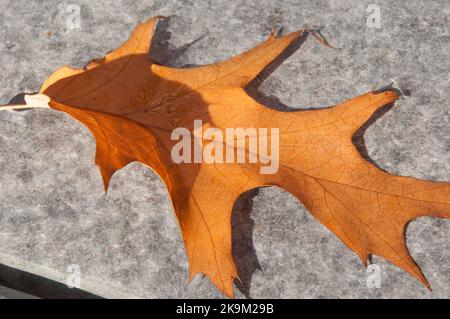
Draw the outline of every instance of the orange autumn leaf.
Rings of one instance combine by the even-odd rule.
[[[100,60],[91,61],[84,69],[60,68],[46,80],[40,92],[50,97],[50,107],[67,113],[87,126],[97,141],[96,158],[106,189],[113,173],[133,161],[144,163],[158,174],[166,186],[182,232],[190,267],[190,279],[198,272],[206,274],[219,290],[228,296],[233,296],[233,280],[238,277],[232,254],[231,229],[231,214],[234,203],[241,194],[257,187],[276,185],[295,195],[318,220],[335,234],[366,263],[369,255],[375,254],[383,257],[400,267],[429,287],[428,282],[408,252],[405,241],[405,228],[409,221],[419,216],[450,217],[450,183],[425,181],[409,177],[394,176],[371,164],[356,148],[353,140],[356,133],[381,107],[391,104],[400,97],[395,91],[370,92],[329,108],[291,112],[281,112],[261,105],[246,93],[244,87],[301,35],[301,30],[281,37],[270,36],[265,42],[246,52],[223,62],[186,69],[161,66],[151,61],[148,54],[157,17],[139,25],[126,43]],[[202,132],[213,127],[225,137],[227,128],[254,128],[276,137],[278,144],[277,172],[268,174],[261,173],[268,162],[249,162],[250,157],[257,156],[249,145],[250,138],[227,140],[220,148],[212,136],[198,135],[198,127],[194,127],[194,120],[200,120]],[[215,142],[215,155],[221,156],[231,147],[236,154],[243,150],[246,161],[232,163],[223,161],[182,163],[174,161],[171,153],[178,141],[173,139],[172,133],[177,128],[185,128],[196,136],[191,143],[199,142],[205,146]],[[275,140],[269,140],[268,155]]]

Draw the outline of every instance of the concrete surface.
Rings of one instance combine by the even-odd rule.
[[[391,173],[450,182],[450,58],[450,1],[356,1],[279,1],[257,0],[233,1],[198,1],[182,0],[160,1],[91,1],[83,0],[55,1],[0,0],[0,104],[5,104],[19,92],[36,92],[47,76],[64,64],[79,67],[91,59],[101,57],[126,39],[137,22],[157,14],[172,15],[166,30],[159,35],[153,55],[158,61],[174,66],[212,63],[244,51],[267,37],[273,25],[288,32],[306,25],[322,27],[322,33],[338,50],[328,49],[311,38],[266,79],[260,88],[262,98],[269,106],[298,108],[328,106],[390,83],[392,79],[411,95],[400,100],[394,108],[369,128],[365,136],[368,152],[377,164]],[[64,282],[75,264],[81,269],[81,288],[106,297],[222,298],[207,279],[198,276],[188,285],[187,261],[177,224],[161,181],[149,170],[139,164],[131,164],[114,176],[109,193],[105,197],[99,173],[93,163],[95,144],[87,129],[63,114],[48,110],[34,110],[22,112],[1,111],[0,119],[0,263],[12,265]],[[366,282],[369,275],[356,256],[307,212],[299,201],[281,189],[269,188],[246,195],[237,205],[234,220],[235,253],[248,287],[249,277],[258,260],[261,269],[254,272],[247,294],[255,298],[450,298],[450,221],[423,217],[411,223],[407,232],[407,243],[412,255],[423,270],[434,290],[429,292],[410,276],[380,258],[374,257],[372,261],[381,267],[381,288],[368,288]],[[367,10],[369,4],[377,4],[381,11],[380,28],[369,28],[366,21],[371,12]],[[81,28],[72,29],[71,4],[80,5]],[[245,297],[238,290],[237,297]]]

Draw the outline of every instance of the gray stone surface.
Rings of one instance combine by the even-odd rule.
[[[224,1],[173,0],[169,1],[0,0],[0,104],[5,104],[19,92],[36,92],[47,76],[61,65],[82,66],[91,59],[101,57],[126,39],[137,22],[158,14],[173,15],[165,32],[159,36],[154,56],[163,63],[174,66],[212,63],[244,51],[267,37],[273,24],[287,32],[306,26],[322,26],[322,33],[337,50],[326,48],[310,37],[302,46],[265,80],[259,90],[269,105],[277,108],[282,104],[295,108],[328,106],[390,83],[393,78],[402,89],[412,92],[367,130],[365,137],[368,152],[377,164],[392,173],[442,181],[450,181],[450,58],[450,1],[356,1],[270,1],[266,0]],[[197,276],[191,284],[187,283],[187,262],[180,234],[163,185],[157,176],[140,164],[131,164],[114,176],[109,193],[104,195],[101,180],[93,161],[95,144],[87,129],[63,114],[49,110],[33,110],[24,112],[0,111],[0,262],[63,281],[68,277],[67,268],[71,263],[81,266],[81,287],[107,297],[177,297],[218,298],[222,297],[205,277]],[[256,270],[251,281],[250,296],[282,298],[450,298],[450,221],[421,217],[411,223],[407,232],[407,241],[411,254],[422,268],[434,290],[429,292],[410,276],[380,258],[374,257],[373,262],[381,266],[381,289],[368,288],[366,282],[368,275],[356,256],[308,213],[299,201],[281,189],[268,188],[249,195],[237,205],[234,223],[239,231],[234,232],[241,268],[248,271],[257,262],[248,240],[252,239],[261,270]],[[367,6],[373,2],[381,8],[381,28],[369,28],[366,24]],[[81,7],[81,28],[71,30],[67,24],[69,3]]]

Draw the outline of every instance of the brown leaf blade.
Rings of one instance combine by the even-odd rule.
[[[277,38],[273,36],[255,48],[223,62],[189,69],[177,69],[154,64],[147,56],[157,18],[139,25],[126,43],[101,60],[90,63],[85,69],[76,70],[66,67],[56,71],[44,84],[40,92],[51,97],[50,107],[65,112],[84,124],[91,130],[97,142],[96,163],[100,168],[106,190],[113,173],[131,162],[138,161],[152,168],[161,178],[166,186],[182,231],[190,266],[190,279],[198,272],[205,273],[226,296],[233,297],[233,280],[238,276],[232,255],[231,240],[231,215],[234,202],[242,193],[257,187],[269,185],[280,186],[295,195],[318,220],[333,232],[366,263],[370,253],[382,256],[416,277],[428,287],[426,279],[407,251],[404,233],[407,223],[416,217],[427,216],[450,218],[450,183],[440,183],[390,175],[366,161],[352,143],[352,136],[378,109],[398,99],[396,92],[368,93],[327,109],[284,113],[264,107],[247,95],[243,88],[296,39],[301,35],[301,31]],[[171,132],[179,126],[194,131],[193,120],[203,120],[203,128],[214,127],[225,133],[227,127],[279,128],[279,170],[276,174],[264,175],[260,173],[261,163],[173,163],[170,152],[176,142],[171,139]],[[245,153],[251,152],[246,143]]]

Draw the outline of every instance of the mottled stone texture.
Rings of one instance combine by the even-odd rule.
[[[450,1],[356,1],[280,1],[258,0],[232,1],[151,0],[95,1],[80,0],[62,1],[0,0],[0,103],[5,104],[19,92],[36,92],[47,76],[64,64],[79,67],[91,59],[101,57],[126,39],[137,22],[158,14],[173,16],[158,35],[152,55],[162,63],[174,66],[212,63],[239,53],[265,39],[273,26],[286,32],[306,26],[321,26],[323,34],[336,49],[329,49],[311,37],[260,85],[260,99],[269,106],[299,108],[328,106],[395,81],[399,87],[410,92],[410,96],[402,98],[394,107],[367,130],[365,138],[369,155],[381,167],[392,173],[443,181],[450,181],[450,58]],[[64,114],[49,110],[33,110],[21,112],[0,111],[0,263],[11,264],[63,281],[69,264],[80,265],[83,288],[107,297],[159,297],[218,298],[223,297],[207,279],[198,276],[188,285],[188,265],[177,223],[165,190],[159,178],[144,166],[134,163],[117,173],[106,196],[96,167],[93,162],[95,143],[87,129]],[[251,297],[298,298],[450,298],[450,221],[422,217],[411,223],[407,232],[407,242],[411,253],[428,278],[434,290],[429,292],[410,276],[378,257],[372,260],[381,267],[381,289],[370,289],[366,284],[368,274],[358,258],[308,213],[299,201],[283,190],[273,187],[246,194],[237,204],[233,220],[235,253],[244,283],[242,290]],[[66,25],[68,4],[78,4],[81,9],[81,29],[71,29]],[[380,29],[366,26],[367,6],[372,3],[378,4],[382,12]],[[249,288],[249,276],[259,263],[260,269],[255,271]]]

